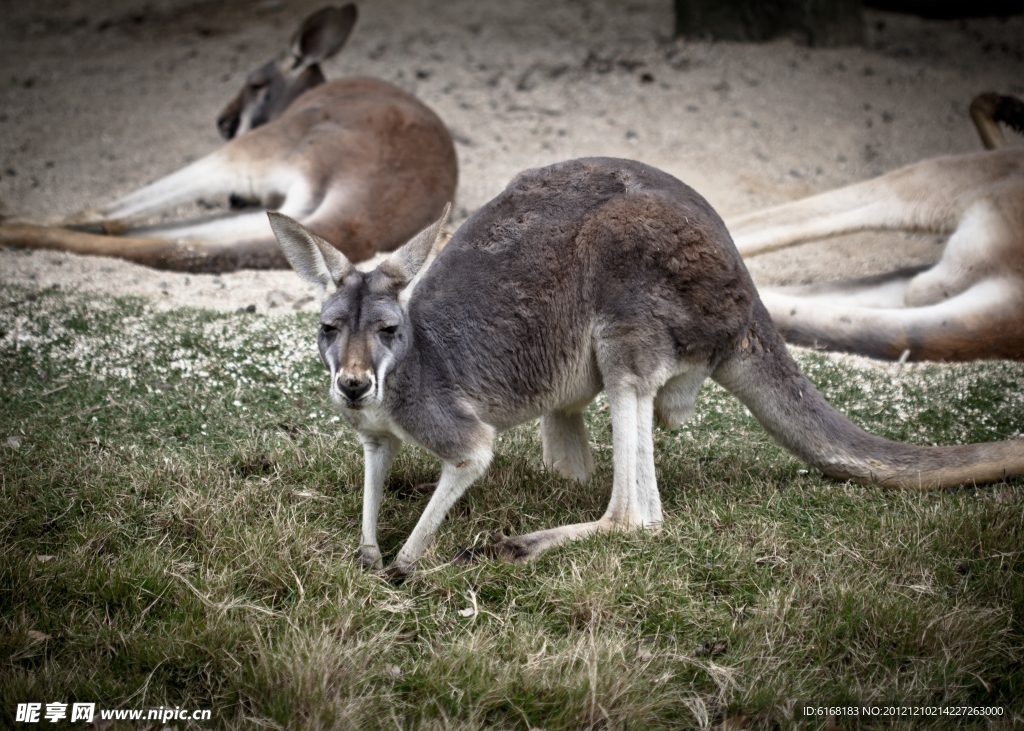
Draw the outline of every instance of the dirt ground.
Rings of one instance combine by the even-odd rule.
[[[672,0],[366,0],[349,45],[324,67],[328,79],[357,74],[386,79],[415,94],[445,119],[456,141],[460,170],[454,226],[496,194],[517,171],[583,155],[631,157],[662,168],[696,188],[726,217],[861,180],[927,157],[981,149],[966,108],[981,91],[1024,94],[1024,18],[938,21],[867,11],[865,45],[840,49],[809,49],[784,39],[762,45],[673,40]],[[65,214],[122,195],[219,147],[214,119],[251,70],[282,50],[295,27],[324,0],[9,0],[0,23],[0,214]],[[291,272],[242,272],[217,276],[158,272],[118,260],[58,253],[0,250],[0,280],[66,289],[150,295],[162,308],[189,304],[229,310],[254,304],[261,313],[317,308],[308,287]],[[940,249],[934,237],[869,234],[762,256],[748,262],[757,284],[772,285],[840,279],[937,259]]]

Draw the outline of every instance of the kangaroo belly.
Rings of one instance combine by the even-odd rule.
[[[484,382],[476,381],[473,395],[478,402],[487,405],[479,414],[481,419],[501,431],[556,411],[571,413],[580,411],[590,404],[604,386],[595,358],[588,348],[578,358],[564,362],[549,375],[535,383],[523,383],[521,397],[512,404],[489,398]]]

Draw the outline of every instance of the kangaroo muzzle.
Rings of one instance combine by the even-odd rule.
[[[343,371],[336,377],[336,387],[338,392],[347,400],[350,407],[360,407],[359,401],[372,394],[374,383],[373,375],[369,372],[350,372]]]

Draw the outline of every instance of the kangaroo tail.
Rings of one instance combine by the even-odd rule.
[[[790,355],[763,305],[758,300],[754,315],[755,321],[713,373],[712,378],[739,398],[778,443],[831,477],[855,480],[884,487],[931,489],[963,483],[981,483],[997,481],[1012,473],[1024,473],[1024,440],[937,447],[914,446],[868,434],[834,409],[800,371]]]
[[[139,238],[99,235],[56,227],[24,225],[0,226],[0,245],[21,248],[58,250],[81,254],[119,257],[157,269],[198,273],[223,273],[243,268],[264,269],[288,269],[288,262],[274,239],[239,242],[213,242],[186,240]]]

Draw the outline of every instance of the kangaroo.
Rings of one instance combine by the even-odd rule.
[[[601,519],[507,538],[457,557],[466,561],[481,553],[516,561],[530,560],[550,547],[600,531],[658,527],[662,519],[653,452],[652,420],[675,429],[692,415],[700,386],[709,376],[739,397],[777,442],[830,476],[889,487],[931,488],[969,481],[994,481],[1024,469],[1024,440],[950,447],[918,447],[890,441],[864,432],[830,407],[789,355],[721,219],[699,194],[670,175],[638,162],[592,157],[523,172],[460,227],[440,253],[434,251],[443,216],[370,272],[357,271],[341,253],[285,215],[270,213],[271,225],[294,269],[322,293],[319,351],[330,372],[330,394],[342,416],[358,433],[366,456],[360,562],[371,568],[383,564],[375,532],[386,472],[403,441],[418,445],[443,460],[440,482],[388,573],[398,578],[410,572],[450,507],[488,467],[496,433],[540,416],[544,464],[568,478],[586,481],[593,467],[582,411],[603,388],[611,413],[614,464],[611,502]]]
[[[287,268],[287,263],[275,241],[263,211],[251,211],[170,225],[138,226],[156,212],[202,197],[224,196],[233,202],[279,209],[331,241],[355,262],[398,246],[436,218],[454,194],[457,177],[456,155],[449,133],[439,118],[418,100],[393,85],[372,78],[349,78],[327,83],[318,63],[336,54],[346,42],[358,15],[354,4],[340,8],[327,7],[306,18],[285,53],[252,72],[237,97],[221,112],[216,125],[228,142],[222,148],[173,173],[105,206],[80,212],[58,222],[62,226],[99,227],[118,238],[50,227],[6,226],[0,229],[0,243],[123,257],[159,269],[223,272],[241,268]]]
[[[728,225],[741,256],[748,257],[805,242],[865,230],[905,230],[949,235],[941,259],[935,264],[862,279],[760,292],[763,301],[787,341],[886,359],[923,360],[1024,359],[1024,147],[1007,147],[997,120],[1024,133],[1024,104],[1014,98],[990,93],[979,96],[971,105],[971,116],[988,151],[925,160],[874,179],[733,219]]]

